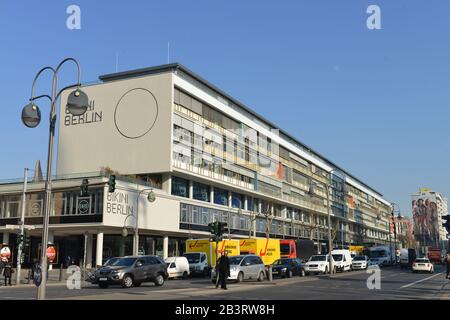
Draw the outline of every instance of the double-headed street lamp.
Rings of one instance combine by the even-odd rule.
[[[135,222],[133,240],[133,255],[137,256],[139,253],[139,248],[138,250],[139,242],[139,229],[138,221],[139,213],[138,215],[139,209],[139,200],[142,193],[146,191],[150,191],[147,195],[147,200],[149,203],[153,203],[156,199],[155,193],[153,192],[153,188],[148,188],[140,191],[137,197],[136,202],[136,209]],[[127,215],[124,222],[124,226],[122,230],[122,234],[123,238],[128,236],[128,232],[126,226],[126,222],[128,218],[128,217],[133,216],[133,212],[132,214]]]
[[[80,79],[81,75],[80,66],[77,60],[70,58],[66,58],[55,68],[48,66],[41,69],[36,75],[32,84],[30,103],[25,106],[22,111],[22,121],[24,125],[30,128],[34,128],[38,126],[41,120],[41,113],[39,108],[35,103],[36,100],[43,98],[48,98],[51,104],[48,147],[47,168],[47,172],[45,186],[45,195],[41,253],[41,259],[42,281],[38,289],[38,294],[37,298],[41,300],[45,299],[47,274],[47,258],[46,254],[48,239],[48,229],[51,206],[52,174],[53,150],[54,139],[56,123],[56,104],[61,94],[67,89],[76,88],[68,97],[66,106],[69,112],[75,116],[81,116],[86,112],[89,104],[88,96],[80,89],[81,84]],[[76,84],[65,87],[58,92],[58,74],[63,64],[70,61],[76,63],[78,74],[78,79]],[[43,95],[35,96],[35,84],[42,73],[47,70],[51,71],[53,74],[51,95]]]

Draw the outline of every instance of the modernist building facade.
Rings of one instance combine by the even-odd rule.
[[[61,262],[69,257],[90,265],[99,264],[110,256],[131,254],[133,226],[137,214],[140,234],[139,251],[164,256],[182,254],[186,239],[208,237],[207,223],[218,220],[228,223],[230,237],[269,236],[279,238],[306,238],[315,240],[319,252],[326,250],[327,236],[327,195],[330,201],[334,243],[338,245],[389,243],[391,205],[380,193],[273,124],[180,64],[161,66],[101,76],[99,83],[83,87],[90,99],[90,107],[86,115],[75,117],[60,108],[57,168],[49,239],[56,244]],[[6,228],[6,224],[16,224],[21,211],[21,181],[0,184],[0,230],[3,234],[3,241],[13,246],[14,232]],[[29,254],[30,259],[38,254],[43,207],[43,182],[30,182],[26,200],[26,223],[36,225]],[[107,182],[111,170],[117,175],[117,191],[108,193]],[[89,178],[89,194],[86,198],[79,195],[81,179]],[[156,193],[156,202],[147,203],[144,195],[150,188]],[[129,236],[122,237],[123,226],[129,227]],[[65,101],[68,93],[64,93],[60,101]]]

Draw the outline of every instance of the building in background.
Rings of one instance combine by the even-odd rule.
[[[412,219],[405,216],[399,216],[394,217],[396,231],[397,241],[397,247],[402,248],[416,248],[416,244],[413,231],[413,223]]]
[[[171,64],[101,76],[98,83],[82,87],[91,100],[89,110],[83,116],[71,116],[61,105],[59,121],[57,176],[53,186],[52,212],[50,218],[49,237],[56,245],[60,263],[70,258],[76,261],[87,260],[86,265],[101,264],[109,257],[131,253],[134,216],[139,215],[139,252],[164,256],[183,253],[186,239],[209,237],[208,224],[214,221],[228,222],[230,237],[260,237],[313,239],[319,252],[327,250],[327,194],[330,198],[334,245],[361,245],[388,244],[391,206],[378,191],[282,130],[272,123],[180,64]],[[18,180],[0,184],[0,227],[4,242],[14,243],[15,234],[5,226],[17,223],[20,216],[22,183]],[[44,183],[29,181],[25,223],[36,225],[28,253],[29,261],[39,253],[44,193]],[[154,189],[157,201],[148,204],[138,193],[149,187]],[[108,174],[111,169],[117,174],[117,191],[108,193]],[[89,180],[89,195],[82,197],[79,193],[81,182],[86,176]],[[123,227],[129,227],[129,235],[122,237]],[[60,100],[65,102],[69,92],[64,92]],[[276,105],[278,112],[283,110],[283,105]]]
[[[426,247],[438,247],[444,250],[447,246],[446,231],[443,225],[442,216],[447,215],[448,211],[448,200],[443,195],[428,188],[421,188],[419,192],[412,195],[412,207],[414,226],[414,236],[419,245],[421,252],[426,252]]]

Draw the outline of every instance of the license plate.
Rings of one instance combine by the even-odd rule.
[[[99,281],[107,281],[107,278],[99,278]]]

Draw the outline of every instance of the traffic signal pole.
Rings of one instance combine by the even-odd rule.
[[[27,187],[28,173],[28,168],[25,168],[24,173],[24,182],[22,200],[22,208],[21,212],[20,229],[19,239],[24,239],[24,230],[25,220],[26,198]],[[23,246],[24,248],[24,243],[25,242],[21,241],[18,246],[16,274],[16,285],[20,284],[22,256]]]

